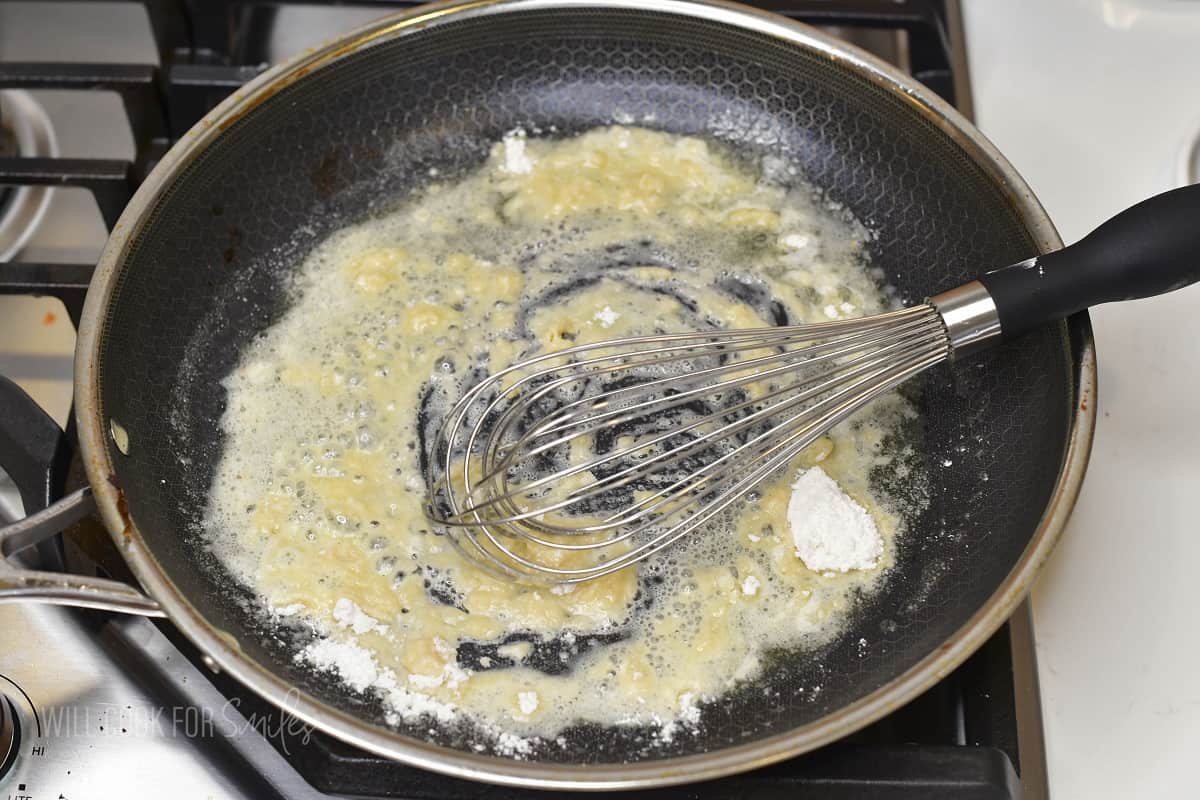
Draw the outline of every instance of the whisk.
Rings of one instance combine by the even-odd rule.
[[[602,577],[649,557],[714,522],[833,427],[876,398],[935,365],[987,347],[1098,303],[1157,295],[1200,280],[1200,184],[1153,197],[1117,215],[1073,246],[1000,268],[916,306],[869,317],[813,324],[630,337],[571,347],[529,358],[494,374],[470,389],[450,411],[436,445],[435,477],[427,511],[464,553],[495,574],[554,583],[576,583]]]

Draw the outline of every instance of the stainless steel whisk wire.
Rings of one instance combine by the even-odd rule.
[[[712,519],[786,465],[825,432],[874,399],[934,365],[1016,337],[1094,305],[1163,294],[1200,281],[1200,240],[1195,223],[1200,213],[1200,184],[1167,191],[1121,212],[1071,246],[992,270],[919,305],[870,317],[797,326],[641,336],[576,346],[530,358],[496,373],[468,391],[450,413],[436,445],[441,475],[431,475],[429,514],[465,554],[497,574],[570,584],[606,575],[663,550]],[[615,491],[632,498],[593,522],[582,517]],[[574,464],[569,460],[572,441],[594,436],[596,455]],[[646,435],[622,445],[620,431],[641,421],[654,423]],[[593,563],[563,564],[563,554],[597,551]],[[694,406],[696,418],[680,421],[661,414]],[[543,474],[525,468],[538,459],[555,467]],[[468,430],[463,425],[480,402],[486,406]],[[599,433],[611,433],[609,449],[600,448]],[[564,448],[568,459],[563,467],[553,457]],[[593,380],[600,385],[600,394],[587,393]],[[515,480],[523,469],[532,479]],[[559,483],[568,491],[555,499]]]
[[[787,464],[825,432],[869,402],[950,355],[950,338],[939,311],[928,303],[867,318],[768,328],[641,336],[582,345],[535,356],[501,370],[470,389],[451,410],[437,444],[441,477],[433,488],[429,515],[449,529],[451,541],[467,556],[495,574],[570,584],[601,577],[658,553],[711,520]],[[742,391],[742,398],[690,420],[585,460],[514,485],[509,476],[518,463],[549,454],[571,442],[704,399]],[[580,382],[635,376],[638,371],[716,358],[717,365],[645,379],[571,399],[520,431],[519,426],[543,403]],[[594,522],[558,523],[547,517],[636,485],[654,474],[670,482]],[[550,503],[522,509],[517,502],[590,472],[596,479]],[[629,546],[621,552],[598,554],[594,564],[562,566],[559,551],[591,551]],[[687,472],[678,466],[689,456],[732,441],[734,446]],[[511,545],[523,540],[531,545],[519,553]],[[767,350],[742,361],[730,356]],[[757,397],[748,389],[765,384],[767,390]],[[468,417],[482,404],[475,422],[467,428]],[[792,376],[793,383],[771,384]]]

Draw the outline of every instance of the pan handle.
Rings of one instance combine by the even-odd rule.
[[[144,616],[166,616],[157,602],[127,584],[112,580],[69,573],[24,569],[9,559],[14,554],[49,537],[90,514],[96,509],[90,486],[83,487],[50,506],[0,529],[0,602],[28,601],[105,610]]]
[[[28,569],[16,554],[39,544],[51,545],[50,537],[94,511],[95,505],[89,486],[64,497],[52,505],[47,505],[62,491],[71,449],[64,431],[16,384],[0,376],[0,464],[19,489],[28,517],[5,526],[0,518],[0,602],[27,601],[103,609],[147,616],[163,616],[157,603],[130,586],[116,581],[58,571]],[[55,546],[41,546],[38,554],[44,564],[51,565],[58,563]]]
[[[145,616],[165,616],[157,602],[127,584],[112,580],[69,573],[24,569],[9,559],[14,554],[49,537],[90,514],[96,509],[90,486],[83,487],[50,506],[0,529],[0,602],[28,601],[105,610]]]

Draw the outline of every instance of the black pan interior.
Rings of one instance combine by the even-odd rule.
[[[577,9],[525,11],[445,23],[351,54],[286,87],[239,118],[173,182],[132,244],[103,329],[100,368],[102,414],[120,420],[134,445],[130,457],[113,454],[130,512],[154,554],[175,584],[215,626],[233,633],[249,657],[331,705],[383,724],[380,708],[294,666],[285,638],[263,626],[194,533],[221,444],[222,380],[247,342],[285,310],[284,279],[315,243],[338,226],[363,218],[423,181],[433,165],[446,174],[480,162],[492,142],[517,125],[569,133],[612,122],[615,112],[653,116],[656,128],[733,140],[741,147],[783,155],[800,165],[809,179],[879,232],[871,257],[909,302],[971,279],[979,270],[1035,254],[1035,242],[1004,194],[943,131],[921,118],[909,102],[848,71],[826,56],[731,26],[658,13]],[[1067,327],[1059,326],[930,375],[923,385],[922,452],[933,485],[931,506],[912,526],[886,587],[863,606],[844,637],[819,653],[783,654],[765,677],[705,711],[703,732],[645,756],[643,731],[593,728],[572,731],[567,743],[534,757],[561,762],[608,762],[714,750],[809,724],[887,683],[944,643],[987,601],[1025,548],[1050,498],[1065,450],[1073,403]],[[460,730],[432,734],[435,741],[466,747],[471,733]],[[424,724],[405,733],[431,739]]]

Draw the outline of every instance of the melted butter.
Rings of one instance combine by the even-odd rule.
[[[745,164],[701,140],[615,126],[566,140],[523,140],[522,171],[513,171],[502,142],[484,165],[457,182],[430,186],[390,214],[341,231],[317,248],[302,266],[291,311],[250,348],[227,380],[226,447],[214,480],[206,524],[216,553],[272,607],[299,606],[317,629],[337,639],[354,638],[407,687],[449,704],[488,727],[548,737],[574,722],[660,724],[687,714],[692,698],[712,700],[740,681],[755,678],[768,651],[822,643],[836,634],[849,606],[892,562],[897,524],[890,498],[873,497],[867,472],[889,458],[882,443],[910,408],[896,396],[885,397],[808,449],[793,467],[817,463],[874,516],[886,543],[878,569],[835,576],[814,574],[796,557],[785,525],[791,470],[721,521],[645,565],[573,587],[534,587],[494,579],[464,560],[422,513],[427,492],[421,454],[445,410],[475,379],[538,351],[614,337],[712,326],[743,327],[827,319],[883,311],[887,303],[863,266],[864,230],[843,212],[820,202],[779,164]],[[348,599],[381,624],[355,636],[332,616],[338,601]],[[540,643],[555,641],[562,669],[531,664]],[[465,646],[487,651],[472,664],[460,664]]]

